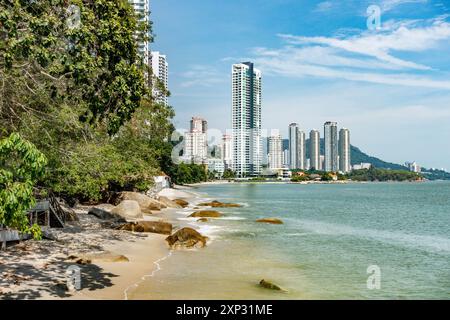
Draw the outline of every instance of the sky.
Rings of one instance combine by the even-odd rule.
[[[276,128],[286,138],[289,123],[296,122],[308,133],[312,129],[323,131],[323,122],[337,121],[339,127],[350,128],[351,143],[367,153],[387,161],[398,163],[414,161],[425,167],[450,169],[450,0],[371,0],[321,1],[299,0],[151,0],[151,16],[155,38],[152,49],[167,55],[169,66],[169,88],[171,95],[169,102],[175,109],[176,115],[174,122],[178,129],[188,128],[190,117],[195,116],[206,118],[209,127],[223,131],[231,127],[231,65],[244,61],[252,61],[263,73],[262,100],[262,126],[269,132]],[[375,29],[374,11],[367,10],[372,5],[378,6],[381,23]]]

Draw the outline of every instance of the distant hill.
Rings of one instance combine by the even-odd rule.
[[[360,150],[358,147],[351,145],[351,164],[369,163],[373,166],[379,168],[395,170],[408,170],[408,168],[402,165],[397,164],[384,161],[378,158],[368,155]],[[283,150],[287,149],[289,145],[289,139],[283,139]],[[310,143],[308,138],[306,141],[306,157],[309,158],[309,145]],[[324,140],[322,137],[321,142],[320,151],[321,155],[324,155]]]

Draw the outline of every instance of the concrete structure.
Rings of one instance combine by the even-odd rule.
[[[297,123],[291,123],[289,126],[288,135],[289,133],[289,168],[292,169],[297,169],[298,167],[298,144],[299,128]]]
[[[232,153],[232,136],[230,135],[223,135],[222,140],[222,159],[224,163],[225,167],[225,169],[231,169],[232,165],[233,154]]]
[[[415,162],[406,162],[405,165],[411,172],[420,173],[421,171],[421,166],[419,165],[414,161]]]
[[[310,156],[310,169],[319,170],[321,170],[320,151],[320,134],[318,130],[314,129],[310,131],[310,148],[309,152]]]
[[[166,55],[162,55],[157,51],[152,51],[150,55],[150,61],[152,69],[153,76],[159,79],[163,84],[165,89],[168,90],[168,64]],[[163,104],[167,106],[168,104],[168,97],[164,93],[159,91],[154,85],[153,88],[153,96],[156,97],[156,101]]]
[[[282,159],[283,155],[282,150],[282,139],[281,135],[277,134],[279,135],[274,135],[270,137],[269,138],[269,168],[272,169],[278,169],[283,168],[283,163]]]
[[[337,122],[326,122],[324,125],[324,133],[325,155],[325,163],[324,170],[328,172],[337,172],[339,168],[338,167],[338,145],[337,126]]]
[[[298,164],[297,168],[302,169],[300,170],[305,170],[307,169],[306,158],[306,136],[304,131],[299,130],[298,135],[298,143],[297,141],[298,147],[297,146],[298,151],[297,160],[298,160]]]
[[[344,172],[342,173],[347,173],[351,171],[351,159],[350,138],[350,133],[348,129],[344,128],[342,128],[339,132],[339,171]]]
[[[135,11],[139,16],[141,21],[145,22],[146,24],[150,24],[150,0],[129,0],[130,3]],[[138,51],[144,62],[144,63],[149,64],[150,58],[150,44],[148,40],[146,41],[142,41],[138,43]]]
[[[289,166],[289,149],[284,149],[282,155],[282,161],[283,167],[289,168],[290,164]]]
[[[232,167],[238,177],[257,176],[261,173],[263,152],[261,130],[261,72],[255,68],[252,62],[244,62],[232,65],[232,125],[233,147],[233,158]]]
[[[208,164],[208,171],[217,173],[218,177],[221,177],[223,174],[225,170],[224,162],[222,159],[214,158],[209,158],[207,162]]]
[[[208,152],[207,137],[207,123],[204,119],[197,117],[193,117],[190,123],[190,128],[189,132],[185,133],[185,152],[183,157],[183,161],[188,162],[192,162],[196,164],[206,164]]]
[[[359,163],[361,164],[356,164],[352,166],[352,169],[355,170],[370,169],[372,165],[369,163]]]

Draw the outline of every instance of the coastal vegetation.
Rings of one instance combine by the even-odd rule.
[[[418,181],[423,180],[423,176],[421,174],[413,172],[401,170],[389,170],[377,168],[373,168],[360,170],[355,170],[350,173],[346,175],[347,178],[355,181],[408,181]]]
[[[143,191],[152,186],[154,176],[163,171],[173,174],[176,183],[196,182],[205,179],[204,169],[189,165],[179,167],[170,161],[172,146],[169,138],[174,129],[171,120],[174,115],[173,109],[157,102],[159,94],[169,95],[158,79],[148,76],[151,72],[138,53],[137,40],[152,39],[151,24],[142,23],[127,0],[77,1],[72,2],[79,10],[79,24],[74,24],[67,2],[62,0],[22,1],[6,1],[0,3],[0,131],[1,151],[0,184],[2,188],[0,196],[0,224],[37,234],[34,229],[26,229],[26,210],[33,206],[38,190],[51,190],[64,199],[74,201],[98,201],[109,197],[111,193],[124,190]]]

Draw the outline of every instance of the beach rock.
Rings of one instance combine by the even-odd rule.
[[[141,210],[141,209],[138,202],[133,200],[123,200],[120,204],[113,209],[111,213],[116,214],[126,219],[142,219],[143,217]]]
[[[182,208],[182,206],[166,197],[162,196],[160,196],[158,200],[159,200],[160,203],[164,205],[168,208]]]
[[[274,290],[279,291],[286,291],[282,289],[282,288],[277,285],[263,279],[259,282],[259,284],[260,286],[266,289]]]
[[[176,200],[172,200],[183,208],[187,207],[189,204],[190,203],[185,200],[181,199],[174,199]]]
[[[152,210],[157,211],[158,211],[167,207],[167,206],[162,203],[161,202],[146,195],[141,193],[133,192],[121,192],[116,201],[132,200],[137,202],[138,203],[140,207],[142,212],[150,214]]]
[[[97,206],[90,209],[89,208],[88,214],[97,217],[98,219],[105,220],[125,220],[119,215],[111,213],[111,210],[115,208],[114,206],[110,205],[104,206]],[[107,207],[110,206],[112,207]]]
[[[72,255],[68,257],[68,260],[75,260],[76,263],[81,264],[89,264],[95,262],[129,262],[129,260],[126,256],[122,255],[114,254],[110,252],[105,252],[92,254]]]
[[[210,221],[206,218],[201,218],[196,221],[198,222],[206,222]]]
[[[60,204],[60,207],[63,212],[64,212],[65,220],[67,222],[75,222],[79,221],[79,218],[75,211],[71,208],[63,204]]]
[[[234,208],[241,207],[243,206],[239,204],[229,203],[223,203],[215,200],[215,201],[203,203],[198,204],[198,206],[209,206],[215,208]]]
[[[264,218],[256,220],[256,222],[262,223],[277,224],[283,224],[283,221],[279,220],[281,219],[273,218]]]
[[[191,214],[189,217],[193,217],[208,218],[217,218],[223,216],[220,212],[212,210],[205,210],[201,211],[197,211]]]
[[[171,248],[185,248],[202,247],[206,246],[206,243],[208,238],[202,235],[194,229],[186,227],[177,231],[173,234],[166,238],[166,240]]]
[[[138,221],[140,222],[132,223],[128,223],[123,225],[118,228],[120,230],[132,231],[137,232],[146,232],[162,234],[168,234],[170,235],[172,231],[172,224],[166,222],[158,221]]]

